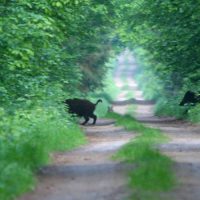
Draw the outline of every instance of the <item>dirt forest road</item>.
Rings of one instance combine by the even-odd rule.
[[[90,126],[84,127],[88,140],[88,144],[82,147],[72,151],[64,153],[56,153],[54,156],[54,161],[53,165],[43,168],[39,175],[36,189],[32,192],[23,196],[20,200],[105,200],[121,200],[126,199],[129,193],[127,185],[126,174],[128,166],[112,161],[110,158],[115,151],[122,145],[128,141],[133,135],[124,131],[122,128],[114,127],[113,121],[107,120],[98,120],[97,126]]]
[[[154,104],[149,103],[145,104],[143,97],[142,92],[138,89],[137,84],[133,78],[127,71],[120,67],[116,70],[116,82],[119,87],[123,88],[124,81],[121,80],[119,74],[126,76],[126,81],[128,85],[134,92],[134,98],[137,99],[137,102],[142,102],[137,104],[137,108],[134,115],[138,121],[150,127],[158,128],[169,138],[169,142],[165,144],[159,146],[161,152],[166,155],[172,158],[174,162],[174,172],[176,176],[177,180],[177,186],[171,191],[167,193],[163,194],[162,199],[185,200],[200,200],[200,125],[195,125],[185,121],[177,120],[171,117],[158,117],[154,116],[153,111]],[[123,114],[128,110],[129,105],[121,107],[115,107],[114,111]],[[126,100],[124,92],[120,97],[121,100]]]
[[[88,144],[69,152],[57,153],[54,154],[54,162],[49,166],[44,167],[38,174],[38,183],[35,190],[24,195],[17,200],[125,200],[130,199],[131,192],[128,186],[128,177],[127,173],[132,166],[112,160],[111,157],[121,146],[137,135],[136,133],[131,133],[127,132],[121,127],[116,127],[113,120],[99,119],[96,126],[90,125],[83,127],[88,140]],[[135,116],[137,119],[148,126],[155,127],[161,129],[170,139],[169,143],[164,144],[159,147],[161,151],[171,157],[174,161],[174,171],[177,177],[178,185],[171,191],[165,194],[165,199],[182,200],[200,200],[200,127],[186,122],[176,120],[172,118],[158,118],[153,115],[153,104],[138,104]],[[123,90],[118,97],[119,102],[127,99],[126,92],[124,85],[128,86],[128,90],[133,90],[137,100],[143,101],[142,95],[133,79],[132,75],[134,71],[134,62],[133,58],[129,56],[129,64],[133,68],[124,68],[123,58],[119,59],[118,67],[115,73],[115,84]],[[112,107],[115,111],[122,114],[126,113],[129,105],[116,105]],[[121,79],[123,74],[125,78]]]
[[[124,200],[128,198],[131,193],[127,185],[128,183],[128,178],[127,173],[131,166],[124,163],[111,160],[112,155],[123,145],[136,136],[136,134],[127,132],[121,127],[116,127],[113,120],[103,119],[97,119],[97,124],[94,126],[88,125],[82,127],[86,135],[88,142],[88,144],[69,152],[57,153],[54,154],[54,160],[52,164],[43,168],[38,175],[38,182],[35,190],[24,195],[17,200]]]

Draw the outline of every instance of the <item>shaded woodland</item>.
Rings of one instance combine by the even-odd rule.
[[[179,104],[186,91],[190,90],[198,93],[200,84],[200,28],[199,24],[200,14],[200,2],[192,0],[168,0],[164,1],[158,0],[139,1],[125,0],[29,0],[1,0],[0,5],[0,145],[0,199],[4,200],[11,199],[31,188],[34,183],[33,173],[42,165],[48,162],[48,155],[50,151],[69,149],[84,143],[85,139],[80,129],[77,125],[65,111],[62,101],[67,98],[79,97],[84,98],[99,98],[99,91],[103,90],[107,73],[114,65],[108,65],[108,61],[126,48],[133,52],[139,66],[137,72],[137,79],[147,99],[155,100],[156,104],[155,112],[159,115],[167,115],[188,119],[195,122],[200,122],[200,105],[189,108],[189,112],[185,112],[188,106],[180,108]],[[103,91],[101,97],[109,99],[109,95]]]

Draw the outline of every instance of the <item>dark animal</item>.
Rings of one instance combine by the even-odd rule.
[[[68,112],[72,114],[75,114],[80,117],[84,117],[85,121],[81,124],[84,125],[89,121],[89,118],[93,118],[93,124],[95,124],[97,119],[97,116],[93,113],[98,103],[103,101],[100,98],[95,104],[87,100],[83,99],[73,98],[75,99],[66,99],[64,102],[68,108]]]
[[[195,93],[196,92],[188,91],[187,91],[184,96],[182,100],[179,105],[181,106],[188,105],[195,105],[196,103],[200,103],[200,95]]]

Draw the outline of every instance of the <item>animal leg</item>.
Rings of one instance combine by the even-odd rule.
[[[89,121],[89,117],[88,116],[84,116],[85,121],[81,124],[84,125]]]
[[[96,123],[97,117],[95,114],[93,114],[89,117],[93,118],[93,125]]]

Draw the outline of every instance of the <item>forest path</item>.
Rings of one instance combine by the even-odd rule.
[[[115,126],[114,121],[107,119],[97,119],[97,122],[95,126],[91,125],[81,126],[87,138],[88,143],[74,150],[68,152],[56,153],[52,155],[53,159],[53,163],[50,165],[42,168],[37,177],[38,179],[37,185],[34,191],[28,193],[19,198],[18,200],[123,200],[128,199],[131,192],[127,185],[128,183],[128,177],[127,173],[132,166],[111,159],[112,155],[123,145],[136,136],[136,134],[125,131],[124,128]]]
[[[133,76],[127,75],[126,70],[121,68],[116,69],[116,74],[118,74],[126,76],[126,83],[129,88],[129,92],[131,89],[134,93],[134,100],[127,100],[126,95],[127,97],[126,91],[122,93],[118,97],[121,101],[115,104],[119,105],[114,107],[114,111],[123,114],[127,113],[130,109],[130,104],[128,103],[126,106],[126,102],[137,102],[137,107],[132,115],[140,122],[146,125],[146,126],[160,129],[164,135],[165,135],[169,138],[169,142],[158,146],[162,153],[170,157],[174,162],[173,169],[176,177],[177,183],[176,187],[172,190],[166,193],[162,193],[160,199],[187,200],[200,200],[200,126],[184,121],[176,119],[172,117],[158,117],[153,114],[154,104],[144,100],[142,93],[138,88],[137,84],[133,78]],[[115,81],[119,88],[124,89],[124,81],[120,77],[122,76],[116,76]]]
[[[131,193],[127,185],[128,181],[127,173],[132,166],[112,160],[111,157],[121,146],[136,136],[136,134],[127,132],[122,128],[114,126],[114,121],[105,119],[98,119],[95,127],[90,125],[82,127],[88,139],[88,144],[69,152],[57,153],[54,154],[54,162],[49,166],[43,168],[38,175],[38,183],[35,190],[22,196],[19,200],[127,200]],[[163,194],[163,199],[186,200],[200,200],[200,134],[200,127],[192,124],[167,117],[160,118],[153,115],[153,104],[147,103],[143,100],[142,93],[138,90],[137,85],[132,78],[134,70],[134,68],[125,68],[120,62],[115,73],[115,83],[122,91],[118,97],[119,102],[127,99],[128,91],[134,91],[134,98],[144,103],[138,104],[134,116],[141,122],[149,126],[161,129],[170,139],[168,143],[160,145],[160,150],[165,154],[171,157],[174,161],[174,170],[179,184],[170,192]],[[123,114],[128,112],[130,104],[128,105],[113,105],[114,111]],[[125,78],[121,78],[123,75]]]
[[[81,126],[83,127],[89,143],[79,148],[68,152],[56,153],[53,156],[54,160],[52,165],[43,168],[38,175],[38,183],[36,189],[20,198],[20,200],[121,200],[126,199],[130,192],[128,190],[126,173],[130,166],[125,164],[114,161],[111,158],[115,151],[130,140],[135,135],[125,131],[123,128],[115,126],[113,120],[99,119],[96,126]]]
[[[173,169],[176,177],[177,183],[176,187],[170,191],[162,194],[160,199],[187,200],[200,200],[200,141],[200,125],[195,125],[185,121],[177,120],[172,117],[156,117],[153,113],[153,109],[154,105],[150,103],[145,103],[142,94],[140,90],[138,90],[137,85],[132,78],[128,78],[127,80],[130,86],[135,92],[134,98],[141,102],[141,104],[138,104],[136,109],[133,115],[138,121],[144,124],[149,127],[156,128],[160,129],[164,135],[166,135],[170,142],[159,145],[159,148],[162,153],[170,157],[174,162]],[[118,102],[119,105],[114,107],[114,111],[121,114],[125,114],[129,110],[130,104],[122,103],[127,101],[122,94],[120,103]],[[120,87],[123,87],[123,82],[119,79],[116,81]]]

